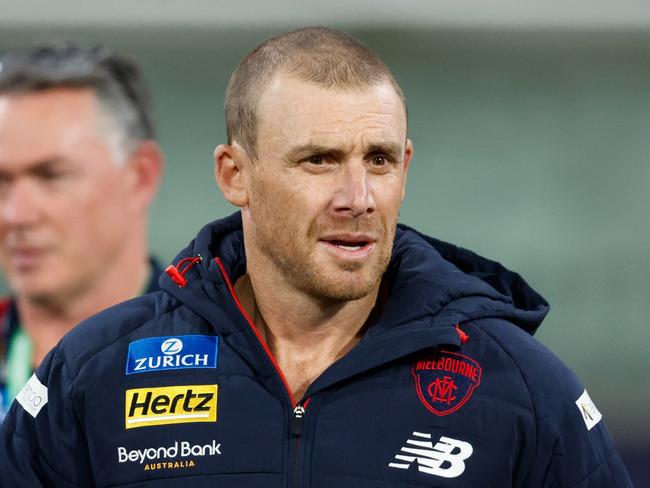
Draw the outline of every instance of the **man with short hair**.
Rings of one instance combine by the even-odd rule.
[[[68,334],[26,385],[0,431],[0,479],[8,486],[136,486],[303,487],[456,486],[527,487],[556,486],[625,487],[632,486],[599,413],[578,379],[532,336],[549,305],[518,276],[496,263],[396,224],[414,148],[406,135],[406,109],[402,93],[386,66],[370,50],[346,34],[326,28],[306,28],[274,37],[260,45],[237,66],[226,95],[228,142],[215,149],[216,180],[227,200],[240,208],[240,213],[207,225],[161,279],[162,290],[100,314]]]
[[[154,139],[154,129],[147,90],[134,63],[101,47],[87,49],[68,44],[38,47],[27,51],[13,52],[0,57],[0,263],[13,295],[0,303],[0,418],[47,353],[75,324],[107,307],[156,288],[160,269],[147,255],[147,213],[162,174],[162,155]]]

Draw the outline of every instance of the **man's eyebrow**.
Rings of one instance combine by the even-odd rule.
[[[312,143],[308,143],[292,148],[285,156],[285,160],[292,162],[296,162],[313,155],[329,155],[337,159],[342,158],[345,152],[335,147]],[[404,147],[398,143],[386,142],[379,143],[371,143],[365,151],[365,156],[373,155],[384,154],[396,161],[401,161],[403,158]]]
[[[67,161],[61,158],[53,157],[54,158],[44,159],[34,163],[18,171],[18,172],[7,169],[0,168],[0,175],[4,178],[8,178],[12,177],[16,174],[19,173],[35,175],[41,174],[52,169],[52,167],[67,165]]]
[[[341,156],[344,152],[333,147],[317,144],[309,143],[303,145],[297,146],[293,148],[285,155],[285,159],[292,162],[299,161],[302,159],[312,155],[331,155],[335,157]]]
[[[68,161],[62,158],[56,157],[44,159],[35,163],[28,168],[28,171],[38,171],[42,169],[45,169],[51,166],[64,165],[68,164]]]

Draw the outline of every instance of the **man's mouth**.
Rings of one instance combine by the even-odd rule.
[[[15,267],[19,268],[28,268],[35,265],[38,262],[45,256],[46,252],[45,248],[21,246],[12,248],[9,250],[9,254]]]
[[[329,249],[335,252],[338,256],[348,258],[362,258],[369,254],[376,244],[376,240],[373,236],[363,235],[345,234],[347,235],[333,235],[323,237],[320,241],[327,245]]]
[[[333,240],[329,241],[325,241],[337,247],[345,250],[349,250],[353,251],[358,250],[368,245],[370,243],[367,241],[363,241],[353,242],[337,240]]]

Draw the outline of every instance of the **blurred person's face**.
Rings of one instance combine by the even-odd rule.
[[[328,89],[284,75],[278,75],[262,95],[258,107],[257,160],[248,165],[250,169],[243,212],[247,246],[255,246],[258,252],[297,289],[318,298],[335,301],[360,299],[376,289],[390,259],[399,210],[404,194],[408,166],[412,155],[412,144],[406,137],[406,117],[402,101],[388,82],[372,87],[347,91]]]
[[[11,287],[17,295],[36,300],[47,300],[57,297],[67,297],[91,288],[94,281],[120,252],[135,209],[129,197],[134,183],[134,176],[128,164],[120,164],[101,132],[100,107],[93,92],[84,88],[56,89],[20,94],[0,94],[0,264]]]

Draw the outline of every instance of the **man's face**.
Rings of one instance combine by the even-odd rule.
[[[249,220],[247,246],[253,245],[296,288],[312,296],[334,301],[359,299],[376,289],[390,259],[399,210],[404,193],[406,175],[412,152],[411,142],[406,139],[406,117],[402,102],[389,82],[359,90],[343,91],[323,88],[280,73],[263,93],[258,110],[258,158],[251,166],[247,207],[244,211],[244,219]]]
[[[132,215],[127,196],[129,181],[128,170],[114,160],[114,153],[101,133],[100,109],[94,93],[88,89],[57,89],[14,95],[0,94],[0,263],[9,283],[17,295],[37,299],[66,296],[88,289],[119,252]]]

